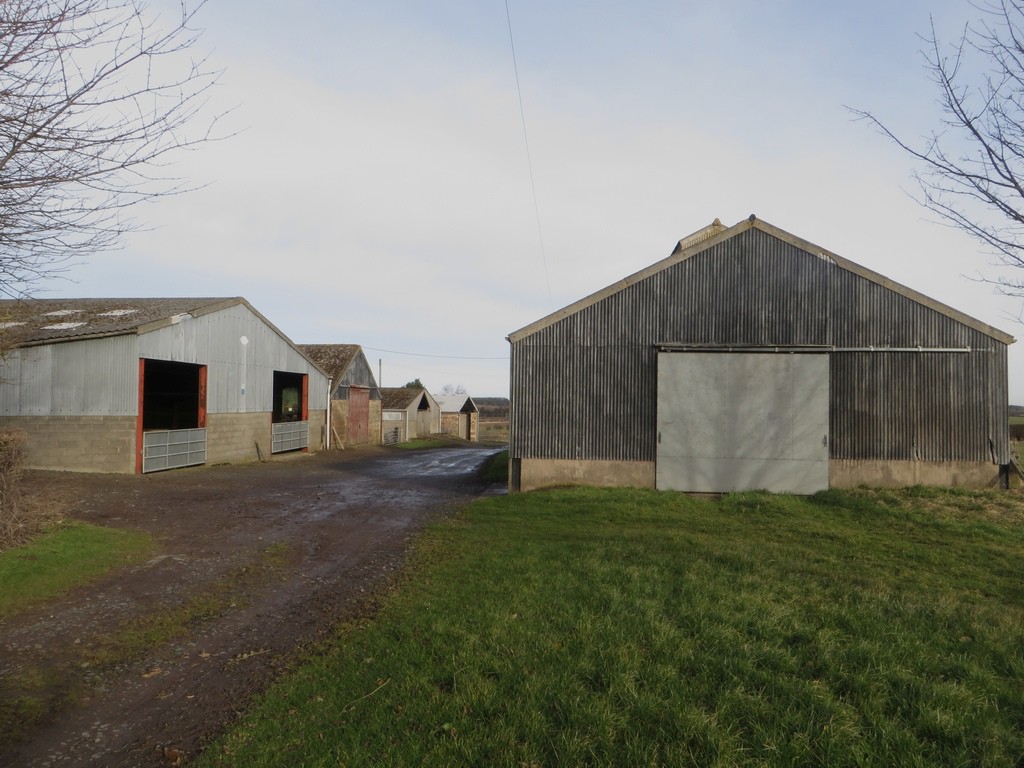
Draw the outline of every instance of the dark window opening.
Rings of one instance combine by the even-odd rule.
[[[425,396],[422,396],[420,402],[418,406],[418,411],[426,411],[430,409],[430,406]]]
[[[142,404],[143,410],[143,431],[191,429],[201,427],[201,372],[204,366],[184,363],[145,359],[144,363]]]
[[[304,412],[303,395],[303,374],[274,371],[274,384],[273,423],[302,421]]]

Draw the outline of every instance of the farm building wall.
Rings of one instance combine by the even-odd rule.
[[[249,462],[269,458],[271,454],[271,413],[251,413],[231,414],[208,414],[207,425],[207,464]],[[311,452],[321,447],[323,438],[322,431],[325,427],[325,411],[310,409],[308,421],[308,445]]]
[[[406,411],[387,410],[382,412],[382,419],[381,423],[382,435],[382,444],[389,445],[404,443],[416,435],[409,435],[409,419]]]
[[[441,433],[458,437],[465,438],[467,429],[466,422],[468,415],[455,412],[442,412],[441,417]]]
[[[19,348],[7,352],[0,361],[0,417],[37,417],[136,416],[138,407],[138,358],[135,335]]]
[[[370,399],[368,403],[368,415],[367,436],[365,441],[353,440],[349,427],[349,415],[350,405],[348,399],[333,399],[332,404],[332,415],[331,422],[332,428],[341,440],[342,446],[335,447],[345,447],[351,445],[381,445],[381,400]]]
[[[378,445],[382,443],[382,412],[380,400],[371,400],[369,404],[369,444]]]
[[[24,430],[29,437],[26,443],[26,466],[35,469],[57,470],[81,472],[130,473],[135,471],[136,416],[7,416],[0,419],[4,428]]]
[[[139,406],[139,359],[143,358],[206,365],[208,370],[206,411],[208,420],[207,463],[256,459],[256,440],[269,457],[274,370],[308,374],[310,451],[321,446],[328,383],[327,378],[266,323],[244,305],[237,305],[135,334],[27,346],[10,350],[0,362],[0,426],[23,428],[28,435],[27,467],[100,472],[134,472]]]
[[[807,250],[753,226],[655,271],[547,323],[511,336],[511,415],[510,456],[523,488],[532,486],[531,473],[548,484],[574,481],[565,461],[584,468],[601,462],[653,464],[656,458],[657,357],[659,345],[731,345],[763,348],[813,346],[864,350],[830,353],[830,462],[933,462],[972,465],[984,476],[995,476],[1008,459],[1006,344],[935,308],[845,268],[828,256]],[[642,468],[630,484],[653,484],[653,475]],[[878,348],[907,349],[962,349],[958,352],[882,351]],[[837,484],[858,474],[837,468],[834,475]]]
[[[294,347],[244,305],[235,305],[225,309],[140,334],[137,357],[208,365],[207,413],[271,413],[273,409],[273,371],[285,371],[309,374],[308,392],[312,405],[322,407],[328,387],[327,377],[317,369]]]
[[[479,414],[475,412],[470,413],[448,412],[441,412],[441,433],[451,435],[473,442],[478,441],[478,428]]]
[[[359,352],[352,360],[346,371],[344,376],[340,381],[336,382],[336,387],[348,387],[353,386],[371,389],[376,389],[378,385],[371,369],[363,353]]]

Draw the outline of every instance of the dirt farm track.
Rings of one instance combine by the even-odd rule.
[[[477,471],[495,449],[465,444],[417,452],[378,448],[283,457],[264,464],[202,468],[136,476],[30,473],[26,485],[66,498],[69,516],[100,525],[141,529],[155,536],[158,552],[144,564],[118,571],[53,603],[0,622],[0,697],[13,695],[4,681],[30,670],[35,679],[53,680],[52,701],[64,699],[69,679],[75,680],[75,697],[17,743],[0,744],[0,766],[167,766],[163,746],[182,751],[184,763],[244,710],[247,702],[293,661],[298,653],[341,621],[374,611],[374,597],[401,565],[411,542],[423,526],[488,491]],[[196,595],[216,595],[218,608],[142,657],[92,670],[83,660],[108,637],[139,618],[175,612]]]

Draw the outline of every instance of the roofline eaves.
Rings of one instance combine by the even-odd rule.
[[[756,228],[799,249],[825,259],[843,269],[911,300],[1007,345],[1015,343],[1016,339],[1011,335],[943,303],[784,230],[752,216],[718,233],[676,252],[652,265],[538,320],[510,334],[505,338],[511,343],[515,343],[639,282],[750,229]]]

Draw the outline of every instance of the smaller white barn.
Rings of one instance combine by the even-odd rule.
[[[7,350],[0,360],[0,427],[24,429],[28,436],[28,465],[33,468],[81,471],[139,473],[199,464],[257,460],[278,452],[316,450],[324,440],[329,378],[284,335],[243,298],[214,298],[0,300],[0,348]]]
[[[472,442],[478,441],[478,430],[479,410],[471,397],[467,394],[438,394],[434,395],[441,412],[441,432],[450,435]]]
[[[382,416],[382,440],[384,444],[392,444],[440,433],[440,409],[437,402],[426,389],[405,387],[401,388],[381,388]]]

